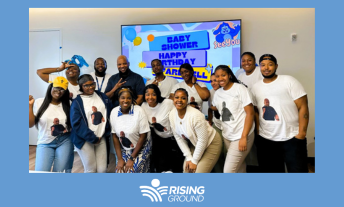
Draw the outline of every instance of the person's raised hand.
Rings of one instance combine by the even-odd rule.
[[[192,84],[195,84],[197,81],[197,79],[194,75],[192,78]]]
[[[115,91],[116,90],[121,87],[125,82],[126,84],[126,81],[121,82],[122,80],[122,78],[121,78],[114,87]]]

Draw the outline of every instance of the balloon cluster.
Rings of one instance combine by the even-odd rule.
[[[136,26],[134,30],[134,28],[128,28],[126,29],[124,34],[127,40],[130,40],[128,41],[133,42],[134,46],[137,46],[141,44],[142,42],[142,41],[141,37],[138,37],[137,34],[138,33],[141,31],[141,26]]]
[[[124,35],[127,40],[131,42],[133,42],[134,46],[137,46],[141,44],[142,42],[142,38],[136,35],[141,32],[141,26],[136,26],[135,29],[131,27],[127,28],[125,31]],[[155,38],[154,35],[151,34],[147,36],[147,40],[150,42],[152,42],[154,39]]]

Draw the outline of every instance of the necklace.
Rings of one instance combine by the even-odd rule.
[[[166,76],[165,75],[163,79],[159,81],[156,76],[155,80],[158,82],[158,86],[161,86],[161,83],[164,79],[165,81]]]

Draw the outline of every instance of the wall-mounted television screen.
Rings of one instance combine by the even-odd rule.
[[[241,19],[237,20],[212,21],[202,22],[177,23],[161,24],[129,25],[122,25],[122,54],[128,57],[130,64],[130,69],[144,77],[146,79],[150,79],[154,78],[154,73],[152,73],[151,62],[154,59],[160,59],[164,66],[164,75],[182,80],[178,70],[180,65],[184,63],[190,63],[194,69],[196,78],[200,81],[204,81],[210,89],[210,77],[212,73],[218,65],[227,65],[232,69],[234,73],[240,68],[241,40]]]

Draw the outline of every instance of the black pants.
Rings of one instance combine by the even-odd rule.
[[[272,141],[264,138],[258,135],[256,140],[257,154],[258,161],[261,172],[284,173],[285,171],[285,164],[289,173],[308,173],[307,154],[307,142],[306,138],[302,140],[295,138],[285,141]]]
[[[174,173],[183,172],[183,167],[184,157],[174,137],[164,138],[162,138],[155,133],[153,129],[151,131],[153,144],[152,144],[151,167],[151,172],[162,173],[160,172],[167,171],[171,171]]]

